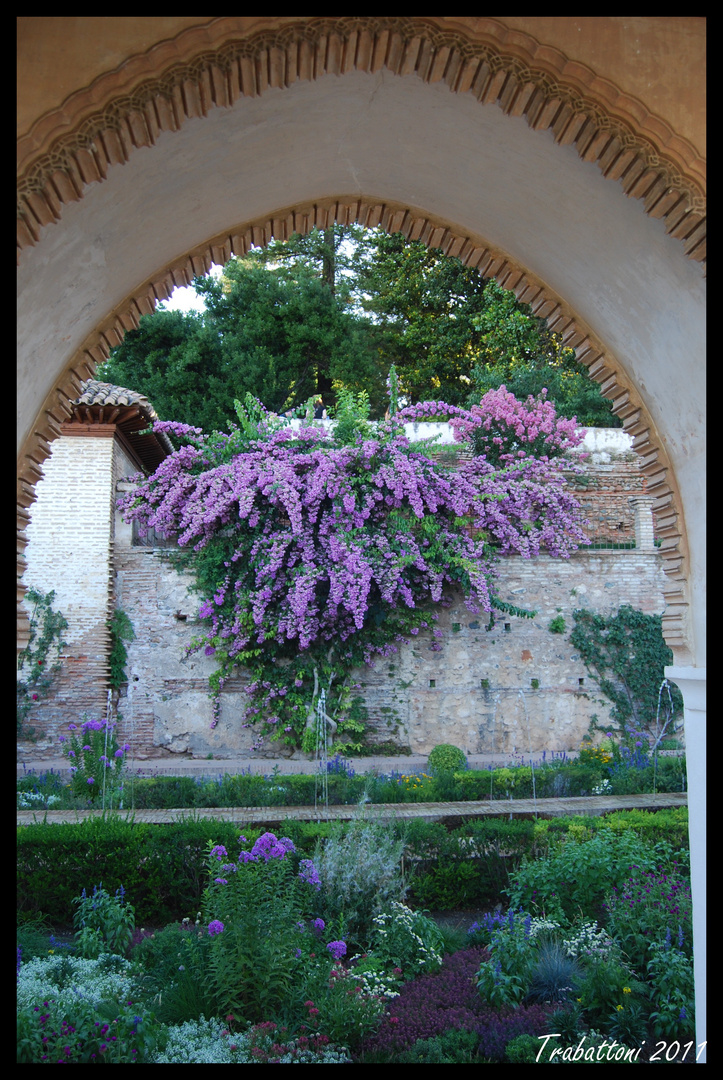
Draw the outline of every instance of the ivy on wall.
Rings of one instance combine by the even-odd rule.
[[[664,734],[671,732],[676,717],[682,717],[683,705],[681,693],[674,685],[661,696],[661,689],[665,681],[665,667],[673,663],[673,653],[662,638],[662,616],[645,614],[629,605],[622,605],[616,614],[607,616],[582,608],[572,612],[575,623],[569,640],[578,651],[590,675],[612,706],[611,718],[623,736],[642,731],[653,736],[656,746]]]
[[[124,642],[134,640],[135,634],[131,621],[127,613],[120,609],[116,609],[107,624],[111,635],[111,647],[109,657],[110,674],[109,679],[112,689],[118,689],[127,679],[126,667],[128,656]]]
[[[63,635],[68,628],[68,622],[62,614],[53,609],[54,591],[44,594],[32,588],[25,594],[32,607],[29,623],[29,644],[18,654],[17,705],[17,736],[33,740],[34,730],[25,726],[28,715],[41,699],[46,697],[54,677],[61,669],[61,654],[66,645]]]

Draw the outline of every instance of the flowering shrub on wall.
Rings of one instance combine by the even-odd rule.
[[[336,431],[314,424],[309,412],[299,427],[267,413],[259,402],[236,403],[240,426],[227,435],[164,421],[154,426],[178,439],[181,446],[119,503],[127,520],[176,538],[180,546],[194,553],[191,564],[203,601],[198,612],[207,629],[194,645],[218,662],[211,686],[217,701],[224,682],[238,665],[251,672],[244,723],[257,725],[258,736],[313,750],[316,695],[326,689],[326,713],[339,750],[357,749],[365,727],[350,687],[351,669],[394,651],[398,642],[431,630],[446,588],[460,588],[472,613],[511,609],[495,599],[492,582],[496,554],[537,555],[541,549],[565,558],[584,540],[577,501],[564,490],[560,463],[551,456],[581,441],[571,421],[556,421],[547,402],[519,403],[503,389],[490,392],[472,412],[432,401],[403,410],[375,427],[368,423],[366,402],[343,394]],[[458,440],[483,451],[452,467],[422,452],[404,436],[404,422],[442,418],[451,420]],[[488,415],[494,419],[491,447],[482,435]],[[529,451],[543,448],[549,455],[537,458]]]

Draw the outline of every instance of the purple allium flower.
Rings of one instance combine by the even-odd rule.
[[[208,928],[208,934],[212,937],[219,934],[223,932],[225,928],[223,923],[218,920],[214,920],[209,923]]]
[[[347,949],[346,943],[343,941],[332,941],[327,944],[327,948],[335,960],[339,960],[346,955]]]

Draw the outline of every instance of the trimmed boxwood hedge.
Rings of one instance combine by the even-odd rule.
[[[265,829],[209,819],[188,819],[168,824],[135,823],[121,816],[107,815],[76,823],[27,825],[18,827],[17,868],[17,910],[25,916],[42,911],[55,926],[68,926],[72,921],[74,897],[100,883],[111,893],[122,885],[136,912],[137,925],[161,926],[196,914],[204,885],[204,855],[209,840],[225,846],[231,857],[237,850],[240,831],[252,843]],[[558,838],[570,834],[581,840],[601,829],[623,830],[633,829],[650,842],[663,839],[680,848],[688,847],[686,808],[656,811],[620,811],[605,817],[582,817],[533,820],[489,818],[469,821],[454,829],[426,821],[397,822],[392,826],[406,834],[405,868],[410,878],[410,902],[434,911],[492,906],[501,901],[510,876],[525,856],[536,857],[547,853]],[[328,837],[331,825],[290,820],[271,829],[293,839],[299,858],[312,856],[317,838]]]

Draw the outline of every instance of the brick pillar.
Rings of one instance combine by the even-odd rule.
[[[652,507],[655,501],[653,497],[646,495],[639,495],[629,498],[629,504],[633,507],[636,550],[647,552],[655,551]]]
[[[111,550],[113,499],[112,479],[114,440],[112,436],[98,438],[61,436],[54,445],[52,455],[43,465],[45,476],[37,485],[37,501],[33,504],[28,532],[26,584],[46,593],[53,589],[56,595],[53,607],[68,620],[61,671],[54,678],[48,697],[28,716],[28,724],[36,729],[46,751],[57,745],[57,735],[86,713],[92,720],[105,717],[109,674],[108,662],[110,635],[106,624],[111,612],[112,584]]]

